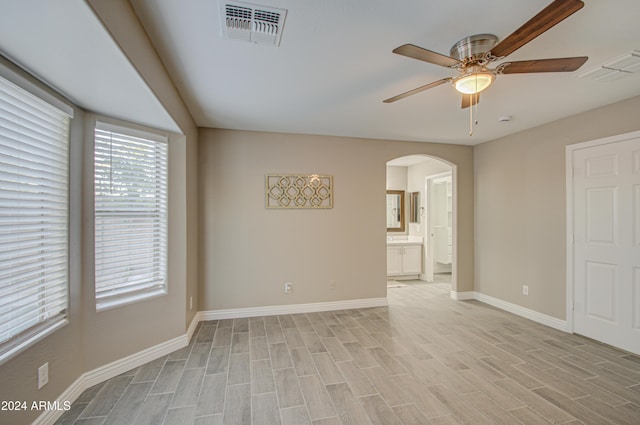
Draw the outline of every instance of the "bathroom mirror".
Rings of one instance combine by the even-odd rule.
[[[410,215],[409,222],[412,223],[419,223],[420,221],[419,207],[420,201],[420,192],[412,192],[408,195],[410,195],[410,206],[409,217]]]
[[[387,228],[387,232],[405,232],[405,215],[404,211],[405,195],[405,191],[393,190],[387,190],[386,195],[386,208]]]

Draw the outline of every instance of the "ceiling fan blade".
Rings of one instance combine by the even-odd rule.
[[[462,97],[462,103],[461,108],[464,109],[479,103],[480,97],[480,93],[475,93],[477,94],[463,94]]]
[[[460,61],[454,58],[447,56],[410,44],[406,44],[396,48],[392,52],[397,54],[416,59],[442,66],[447,67],[452,67],[461,63]]]
[[[555,0],[514,32],[495,46],[490,52],[497,57],[505,57],[540,35],[574,13],[581,9],[584,5],[583,1],[579,0]]]
[[[414,89],[393,97],[387,99],[382,102],[386,103],[391,103],[426,90],[443,84],[451,81],[453,78],[445,78]]]
[[[536,60],[530,60],[507,62],[500,65],[504,67],[501,72],[503,74],[530,73],[553,72],[571,72],[576,70],[582,66],[587,61],[588,57],[573,57],[569,58],[544,59]]]

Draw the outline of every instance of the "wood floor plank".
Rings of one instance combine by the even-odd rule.
[[[289,347],[297,347],[304,346],[305,344],[302,338],[300,331],[296,328],[287,328],[283,330],[284,339]]]
[[[223,413],[224,403],[226,395],[226,391],[227,373],[220,373],[218,374],[209,374],[205,375],[201,391],[199,396],[195,416],[205,416]]]
[[[553,423],[562,423],[567,422],[575,418],[565,411],[545,399],[534,392],[528,390],[510,379],[506,379],[493,382],[514,397],[520,400],[538,414]]]
[[[175,394],[170,406],[172,408],[190,406],[194,406],[197,404],[201,389],[204,376],[205,376],[205,368],[199,369],[185,369],[176,389]]]
[[[201,342],[194,345],[188,357],[185,365],[185,369],[194,369],[206,367],[208,360],[211,349],[211,342]]]
[[[276,395],[275,393],[269,393],[265,394],[255,395],[251,397],[251,406],[252,424],[271,425],[281,425],[280,415]]]
[[[293,366],[296,371],[296,373],[299,377],[304,376],[310,375],[314,375],[318,373],[314,362],[306,346],[299,347],[290,348],[290,355]]]
[[[223,425],[251,425],[251,405],[250,384],[228,385],[224,409],[223,420]]]
[[[210,353],[207,365],[207,374],[226,373],[228,369],[229,365],[230,353],[230,346],[224,346],[222,347],[213,347]]]
[[[336,412],[330,398],[324,385],[318,375],[312,375],[299,378],[299,382],[306,404],[308,408],[311,420],[313,420],[336,416]]]
[[[610,425],[614,423],[606,419],[599,414],[589,408],[582,405],[572,400],[560,393],[548,387],[534,389],[533,391],[541,397],[553,404],[562,410],[568,413],[575,418],[587,424],[594,425]]]
[[[272,367],[270,360],[258,360],[256,361],[252,361],[250,366],[251,370],[251,394],[254,395],[273,392],[275,391],[275,385]]]
[[[162,422],[162,425],[178,425],[191,424],[194,422],[195,408],[194,406],[187,406],[189,407],[173,408],[168,410],[165,417],[164,422]],[[152,422],[152,424],[156,425],[161,422]]]
[[[300,389],[297,377],[293,368],[281,369],[274,370],[275,385],[279,403],[279,407],[282,409],[305,404],[303,396]]]
[[[270,355],[266,336],[261,336],[257,337],[250,337],[249,347],[251,360],[261,360],[268,359]]]
[[[352,359],[351,355],[347,352],[340,341],[335,337],[330,338],[323,338],[322,341],[323,344],[335,362],[347,361]]]
[[[288,368],[292,367],[292,364],[287,344],[283,342],[269,345],[270,356],[272,363],[273,369],[279,369]]]
[[[229,362],[229,367],[228,380],[227,385],[246,384],[250,383],[250,362],[248,353],[244,353],[240,354],[231,354]]]
[[[339,417],[342,420],[343,424],[356,425],[372,425],[372,424],[365,410],[361,404],[353,395],[345,383],[327,385],[327,390],[336,409]]]
[[[376,394],[376,395],[361,397],[360,400],[369,418],[373,425],[403,425],[403,423],[397,416],[386,404],[380,396]]]
[[[110,425],[118,425],[127,421],[134,422],[135,418],[140,414],[140,408],[144,403],[150,390],[152,383],[147,382],[129,385],[111,411],[108,415],[105,424]],[[169,396],[161,406],[166,412],[170,398]],[[160,419],[164,418],[164,411]]]
[[[282,425],[311,425],[312,423],[309,417],[306,406],[296,406],[289,408],[280,410],[281,414],[282,421]],[[340,422],[338,425],[342,425]]]
[[[336,363],[336,364],[342,375],[345,378],[348,385],[353,394],[357,397],[376,394],[377,390],[365,374],[357,365],[354,361],[344,361]]]
[[[316,353],[312,354],[312,358],[315,364],[319,374],[321,378],[325,385],[340,383],[345,382],[345,380],[340,371],[331,357],[328,352],[322,353]]]
[[[394,407],[393,406],[392,410],[401,421],[405,425],[423,425],[431,423],[424,415],[413,403],[412,403]]]
[[[249,332],[234,332],[232,336],[232,340],[231,353],[234,354],[245,353],[249,352]]]

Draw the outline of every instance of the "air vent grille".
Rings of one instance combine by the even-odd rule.
[[[233,39],[265,45],[279,46],[283,27],[287,10],[271,8],[252,4],[237,2],[231,2],[220,0],[221,12],[221,24],[224,38]]]
[[[599,81],[614,81],[640,72],[640,51],[634,50],[620,57],[605,63],[578,76],[581,78]]]

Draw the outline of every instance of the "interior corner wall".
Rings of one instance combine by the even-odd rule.
[[[631,99],[579,114],[493,141],[478,145],[474,148],[476,232],[475,245],[475,291],[515,304],[558,319],[566,320],[566,231],[565,146],[572,144],[639,130],[640,96]],[[522,295],[522,285],[529,285],[529,296]]]
[[[472,148],[467,146],[336,137],[209,129],[199,130],[199,190],[200,244],[199,249],[200,311],[325,302],[386,297],[386,238],[385,213],[386,161],[411,154],[433,155],[457,165],[460,184],[459,197],[459,285],[465,292],[473,289],[473,169]],[[333,175],[334,205],[330,210],[265,209],[265,174],[309,174],[313,173]],[[285,282],[293,282],[293,292],[285,295],[282,287]],[[336,289],[330,289],[329,280],[336,280]]]

